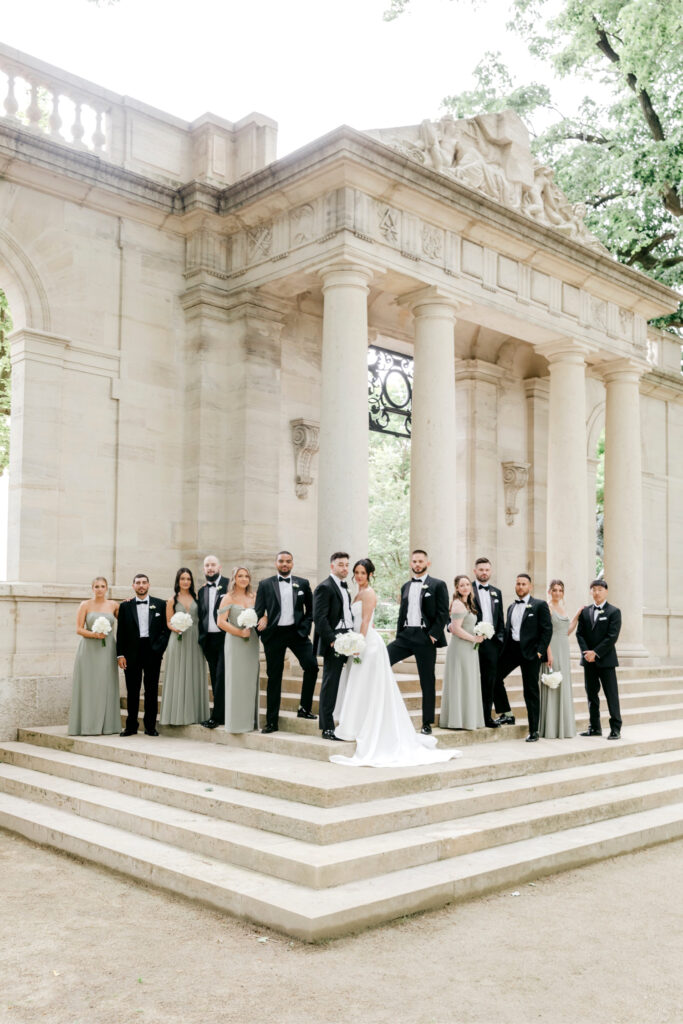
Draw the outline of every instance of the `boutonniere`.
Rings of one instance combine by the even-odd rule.
[[[292,585],[294,589],[299,589],[299,585],[295,582],[293,582]]]
[[[421,589],[426,591],[428,589],[428,585],[426,584],[422,584],[422,588]]]

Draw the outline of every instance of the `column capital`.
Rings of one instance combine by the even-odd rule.
[[[622,358],[601,363],[596,369],[602,379],[606,383],[611,383],[615,381],[638,384],[645,373],[649,372],[651,368],[646,361],[633,358]]]
[[[469,303],[447,289],[436,286],[425,286],[397,297],[397,305],[410,309],[414,316],[431,315],[438,309],[440,315],[450,315],[455,322],[456,313]]]
[[[504,370],[500,367],[494,364],[478,359],[464,359],[455,362],[455,375],[456,381],[463,381],[472,380],[481,381],[493,385],[497,387],[501,386],[506,375]]]
[[[549,342],[539,343],[534,346],[536,352],[546,358],[549,364],[560,363],[565,363],[577,365],[585,365],[587,353],[591,350],[588,345],[570,338],[561,338]]]
[[[342,284],[352,284],[356,283],[360,286],[368,286],[375,276],[379,277],[386,273],[386,268],[377,260],[365,254],[343,248],[338,248],[307,268],[307,272],[319,276],[323,282],[323,289],[329,285]],[[356,275],[358,279],[354,282],[351,275]]]

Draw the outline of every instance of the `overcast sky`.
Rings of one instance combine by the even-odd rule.
[[[85,0],[4,0],[0,29],[2,42],[122,94],[126,94],[190,121],[208,110],[234,122],[255,109],[279,121],[279,157],[344,123],[359,129],[417,123],[425,117],[437,117],[443,96],[471,87],[471,71],[486,50],[500,50],[522,80],[548,77],[547,71],[532,62],[519,38],[505,29],[509,0],[415,0],[405,15],[390,24],[381,19],[389,0],[123,0],[112,6],[98,6]],[[556,90],[561,102],[569,108],[574,97],[570,86],[561,83]]]

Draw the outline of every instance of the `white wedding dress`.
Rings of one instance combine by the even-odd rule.
[[[356,740],[356,751],[352,757],[331,756],[329,761],[348,766],[402,767],[439,763],[462,756],[459,751],[452,749],[436,749],[437,738],[416,732],[393,674],[384,642],[372,625],[374,613],[366,637],[366,647],[360,664],[355,664],[350,658],[341,677],[334,717],[338,724],[335,729],[336,735],[345,740]],[[353,607],[354,630],[360,631],[362,612],[360,602],[354,602]]]

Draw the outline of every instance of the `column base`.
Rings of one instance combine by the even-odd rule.
[[[641,644],[621,644],[617,643],[617,653],[620,665],[628,666],[633,662],[638,663],[645,659],[650,658],[650,652]]]

